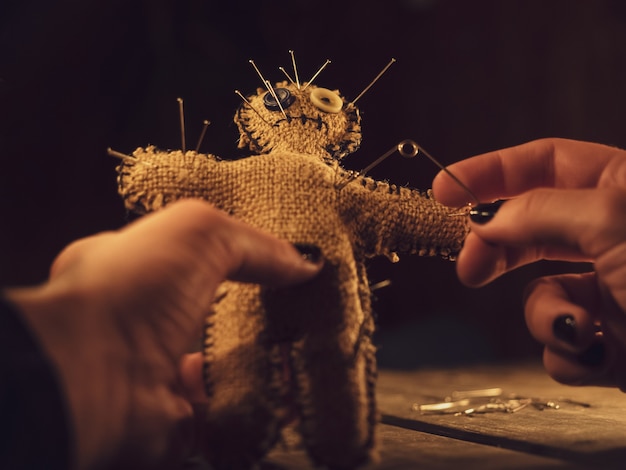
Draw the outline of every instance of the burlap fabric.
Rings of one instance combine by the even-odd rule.
[[[267,108],[276,102],[261,89],[240,108],[234,118],[241,132],[240,146],[248,146],[259,155],[232,161],[190,151],[162,152],[153,147],[139,148],[118,167],[119,190],[128,209],[141,213],[156,210],[180,198],[201,198],[248,223],[296,244],[318,246],[325,262],[321,274],[311,282],[291,288],[269,289],[258,285],[224,282],[213,310],[207,317],[204,349],[205,379],[211,403],[199,412],[205,416],[201,430],[204,453],[216,468],[247,468],[266,454],[279,438],[282,427],[295,417],[303,443],[314,462],[332,468],[352,468],[376,458],[375,349],[371,341],[374,329],[365,259],[379,255],[412,254],[449,256],[459,251],[468,229],[466,217],[455,215],[427,194],[361,176],[349,181],[350,174],[341,168],[340,158],[358,148],[361,139],[359,110],[343,102],[340,112],[324,112],[312,103],[309,95],[317,87],[280,83],[276,86],[291,93],[283,112]]]

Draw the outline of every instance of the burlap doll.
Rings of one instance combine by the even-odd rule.
[[[118,167],[119,192],[129,210],[141,213],[157,210],[180,198],[202,198],[241,220],[291,242],[324,260],[323,270],[315,280],[292,288],[268,289],[259,285],[227,282],[222,285],[212,312],[207,316],[204,346],[206,388],[211,400],[204,411],[201,447],[215,469],[249,468],[272,448],[286,423],[293,421],[314,464],[339,469],[350,469],[376,458],[376,424],[378,419],[375,397],[376,368],[375,349],[371,340],[374,328],[365,259],[381,255],[412,254],[449,256],[459,251],[468,229],[466,220],[433,200],[428,194],[350,173],[341,167],[340,159],[359,148],[361,137],[359,110],[337,92],[305,83],[281,82],[270,92],[262,88],[244,101],[234,118],[240,132],[239,147],[248,147],[255,155],[235,161],[191,151],[159,151],[155,147],[139,148]]]

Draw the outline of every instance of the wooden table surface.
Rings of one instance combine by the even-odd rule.
[[[381,458],[379,463],[368,466],[366,470],[412,469],[464,469],[626,469],[626,395],[614,389],[591,387],[569,387],[558,384],[548,377],[539,364],[474,367],[451,369],[424,370],[407,372],[381,371],[378,384],[378,400],[382,421],[380,426]],[[502,387],[504,398],[511,394],[534,399],[534,404],[513,413],[500,411],[481,414],[435,414],[415,410],[415,404],[420,405],[441,402],[454,391],[484,389]],[[261,469],[313,469],[303,450],[279,448],[273,451],[263,464]],[[559,409],[548,408],[541,410],[539,404],[549,401],[559,404]]]

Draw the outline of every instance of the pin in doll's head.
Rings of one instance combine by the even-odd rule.
[[[256,94],[246,98],[237,112],[234,119],[240,133],[239,148],[249,147],[251,151],[262,154],[280,150],[300,153],[319,157],[326,161],[334,159],[340,159],[358,149],[361,141],[361,120],[358,109],[342,97],[338,90],[331,90],[306,83],[301,85],[284,81],[276,84],[272,90],[258,88]]]
[[[320,158],[326,162],[336,161],[357,150],[361,141],[360,115],[355,103],[382,75],[396,60],[392,59],[366,88],[352,102],[347,102],[338,90],[331,90],[312,85],[313,81],[331,61],[327,60],[308,82],[300,83],[293,51],[289,51],[292,59],[295,81],[282,67],[278,68],[287,76],[288,81],[276,83],[272,88],[269,81],[264,78],[254,61],[249,60],[262,81],[265,88],[258,88],[256,94],[246,98],[239,91],[235,92],[245,101],[237,112],[234,119],[240,132],[239,148],[247,147],[254,152],[261,154],[277,151],[295,152]]]

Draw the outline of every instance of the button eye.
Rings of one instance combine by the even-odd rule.
[[[263,99],[264,104],[267,109],[271,111],[280,111],[282,105],[282,109],[286,109],[294,102],[295,98],[286,88],[275,88],[274,92],[280,104],[280,107],[273,95],[269,92],[266,93]]]
[[[310,97],[312,104],[322,111],[329,113],[339,113],[343,106],[343,101],[337,93],[325,88],[317,88],[311,91]]]

